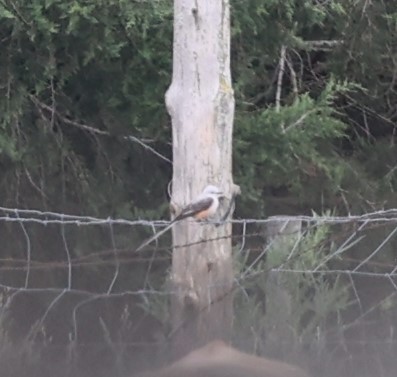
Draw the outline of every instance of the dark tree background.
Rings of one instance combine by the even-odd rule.
[[[96,214],[135,218],[139,216],[154,217],[166,216],[166,187],[171,175],[172,165],[125,136],[134,136],[170,160],[170,123],[164,107],[164,93],[170,81],[172,34],[172,1],[60,1],[55,0],[21,1],[3,0],[0,5],[1,29],[0,85],[1,127],[0,143],[2,178],[0,187],[3,204],[12,207],[49,209],[73,213]],[[240,215],[261,216],[291,208],[298,213],[323,206],[341,211],[366,209],[394,203],[396,154],[394,143],[396,112],[395,84],[396,26],[395,2],[337,1],[272,1],[250,0],[232,2],[233,37],[232,42],[232,68],[237,100],[237,112],[235,130],[235,180],[242,185],[245,193],[239,209]],[[282,47],[286,50],[284,64],[280,60]],[[276,197],[280,207],[269,205]],[[278,77],[283,64],[283,76]]]

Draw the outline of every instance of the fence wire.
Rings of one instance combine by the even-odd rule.
[[[15,324],[26,322],[25,337],[33,341],[50,330],[51,325],[62,311],[66,337],[76,343],[83,337],[86,345],[92,340],[86,330],[91,325],[88,317],[94,311],[98,312],[98,322],[102,332],[110,339],[113,330],[109,327],[114,318],[112,312],[107,323],[103,315],[103,306],[119,302],[118,318],[139,332],[142,318],[150,318],[153,313],[164,315],[164,303],[173,293],[166,283],[172,259],[172,249],[190,245],[172,245],[170,234],[163,234],[152,244],[136,252],[143,242],[169,225],[169,221],[140,219],[134,220],[78,216],[54,212],[0,207],[0,234],[2,241],[0,256],[0,328],[9,326],[8,318],[12,317]],[[343,332],[367,321],[371,321],[375,312],[381,317],[397,318],[397,208],[358,215],[340,216],[323,215],[303,216],[282,216],[259,219],[234,219],[230,221],[233,231],[227,238],[231,239],[236,266],[235,277],[235,289],[240,295],[240,300],[248,300],[253,290],[258,294],[259,281],[270,274],[278,276],[286,284],[293,282],[293,288],[306,290],[301,294],[320,300],[313,293],[316,283],[328,291],[338,282],[349,294],[344,308],[348,315],[332,324]],[[277,238],[269,239],[268,226],[276,222],[283,224],[300,223],[300,230],[283,247],[283,252],[276,251],[276,262],[269,263],[270,255],[279,246]],[[388,323],[390,333],[382,339],[375,337],[366,339],[352,338],[351,343],[377,344],[382,341],[386,344],[397,344],[391,319]],[[149,339],[134,337],[122,339],[124,347],[143,344]],[[302,288],[302,281],[308,277],[313,287]],[[340,343],[340,339],[327,339],[327,344]],[[217,239],[199,241],[204,245]],[[29,320],[22,312],[29,310]],[[342,310],[336,310],[338,319]],[[318,307],[329,305],[325,301]],[[128,307],[132,301],[134,308]]]

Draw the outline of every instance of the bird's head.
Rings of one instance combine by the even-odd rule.
[[[224,195],[222,191],[217,187],[213,185],[210,185],[206,186],[203,192],[203,194],[208,195],[215,195],[219,197],[224,197]]]

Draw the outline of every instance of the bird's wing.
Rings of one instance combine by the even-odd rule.
[[[214,198],[208,197],[193,202],[185,207],[182,211],[174,220],[174,221],[178,221],[188,217],[194,216],[199,213],[203,211],[205,211],[209,209],[213,203]]]

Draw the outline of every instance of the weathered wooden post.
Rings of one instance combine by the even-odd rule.
[[[172,119],[173,135],[173,159],[172,206],[179,208],[188,203],[198,195],[208,183],[220,187],[229,197],[233,192],[232,171],[232,138],[234,107],[234,95],[231,85],[230,62],[230,20],[228,0],[174,0],[174,29],[173,72],[172,83],[166,95],[167,108]],[[179,354],[188,352],[194,346],[205,343],[211,339],[228,337],[232,322],[232,291],[233,279],[231,233],[231,224],[216,227],[212,224],[202,225],[190,220],[186,220],[176,224],[173,228],[173,252],[171,282],[173,288],[172,311],[174,338]]]

